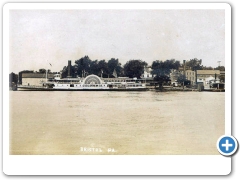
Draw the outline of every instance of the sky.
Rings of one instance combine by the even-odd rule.
[[[71,60],[73,65],[76,59],[77,60],[86,55],[92,60],[108,60],[112,58],[118,58],[121,64],[123,64],[132,59],[138,59],[146,61],[150,66],[154,60],[160,60],[175,59],[181,61],[195,58],[202,59],[203,66],[208,66],[217,67],[220,60],[220,65],[225,65],[225,17],[224,10],[215,10],[207,9],[203,10],[195,9],[178,10],[158,9],[121,9],[80,9],[78,10],[10,10],[9,19],[9,73],[13,72],[16,73],[23,70],[32,70],[37,71],[42,68],[47,68],[54,72],[59,71]]]

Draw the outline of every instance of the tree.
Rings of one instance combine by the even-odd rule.
[[[169,83],[171,81],[169,77],[170,76],[163,75],[159,75],[154,77],[154,81],[158,82],[159,87],[157,87],[161,90],[163,90],[163,84]]]
[[[171,69],[178,69],[180,66],[180,62],[175,60],[176,59],[170,59],[172,60],[160,61],[159,60],[153,61],[152,66],[152,74],[158,76],[169,76],[169,75],[171,71]]]
[[[46,71],[46,69],[42,69],[44,68],[40,69],[39,68],[39,73],[44,73],[45,75]],[[49,73],[52,71],[49,69],[47,71]]]
[[[184,86],[192,84],[191,83],[191,81],[187,80],[185,75],[181,74],[180,74],[177,80],[177,82],[179,82],[183,87],[184,89]]]
[[[118,76],[122,76],[123,74],[123,69],[121,65],[121,63],[119,63],[119,60],[114,58],[112,58],[108,61],[107,66],[108,64],[108,69],[109,77],[113,77],[113,74],[114,70],[115,70]]]
[[[152,74],[158,76],[166,75],[170,73],[170,69],[166,69],[164,65],[164,62],[163,61],[155,60],[157,61],[153,61],[152,66]]]
[[[144,70],[144,66],[147,66],[147,63],[141,60],[131,60],[127,62],[124,66],[124,71],[125,75],[131,78],[138,77],[136,78],[141,78],[139,77],[143,74]]]
[[[9,74],[9,87],[12,87],[15,83],[15,86],[18,82],[18,75],[12,72],[12,73]]]
[[[107,78],[109,73],[108,64],[105,60],[100,60],[98,64],[98,72],[99,76],[102,76],[103,78]]]
[[[154,80],[158,82],[159,86],[159,89],[162,89],[163,84],[170,81],[170,75],[171,69],[178,69],[180,66],[180,62],[175,60],[176,59],[170,59],[172,60],[161,61],[157,60],[152,62],[152,74],[156,76],[155,77]]]
[[[190,61],[186,61],[186,66],[190,67],[191,69],[191,70],[195,71],[196,70],[202,70],[202,65],[201,67],[202,61],[202,59],[199,60],[196,58],[192,59],[188,60]]]
[[[91,74],[90,70],[91,68],[91,59],[87,56],[85,56],[75,61],[75,67],[77,75],[81,76],[79,77],[84,77],[88,74]]]
[[[68,75],[68,66],[64,66],[61,72],[63,72],[61,74],[62,78],[66,78]],[[76,77],[76,75],[77,75],[75,66],[73,66],[71,65],[70,71],[71,77]]]
[[[46,73],[46,69],[39,69],[39,73]]]
[[[99,77],[99,72],[98,74],[99,70],[98,65],[98,60],[93,60],[95,61],[90,61],[89,67],[87,71],[86,70],[87,74],[87,75],[92,74],[98,75]]]
[[[210,67],[202,66],[202,70],[213,70],[213,68],[209,66]]]
[[[225,71],[225,66],[219,66],[214,69],[216,70]]]
[[[106,61],[104,60],[99,60],[101,61],[95,60],[93,61],[91,61],[90,64],[88,73],[90,74],[94,74],[98,76],[107,77],[108,77],[108,66]]]

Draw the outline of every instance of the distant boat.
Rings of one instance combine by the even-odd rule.
[[[84,78],[60,78],[60,74],[56,74],[53,79],[47,79],[46,81],[42,83],[42,86],[36,86],[18,85],[18,90],[42,91],[142,91],[147,90],[146,85],[145,83],[141,82],[141,80],[136,78],[119,77],[117,78],[101,78],[93,74],[88,76]]]

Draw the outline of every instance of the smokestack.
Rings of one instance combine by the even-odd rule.
[[[68,77],[71,77],[71,60],[68,60]]]
[[[183,60],[183,71],[184,71],[183,75],[185,76],[186,66],[186,60]]]
[[[184,70],[184,74],[185,73],[185,69],[186,71],[185,66],[186,60],[183,60],[183,64],[184,68],[183,66]]]

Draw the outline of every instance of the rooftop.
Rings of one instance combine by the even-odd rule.
[[[198,74],[207,75],[211,75],[220,74],[220,70],[197,70],[197,74],[200,75]]]

